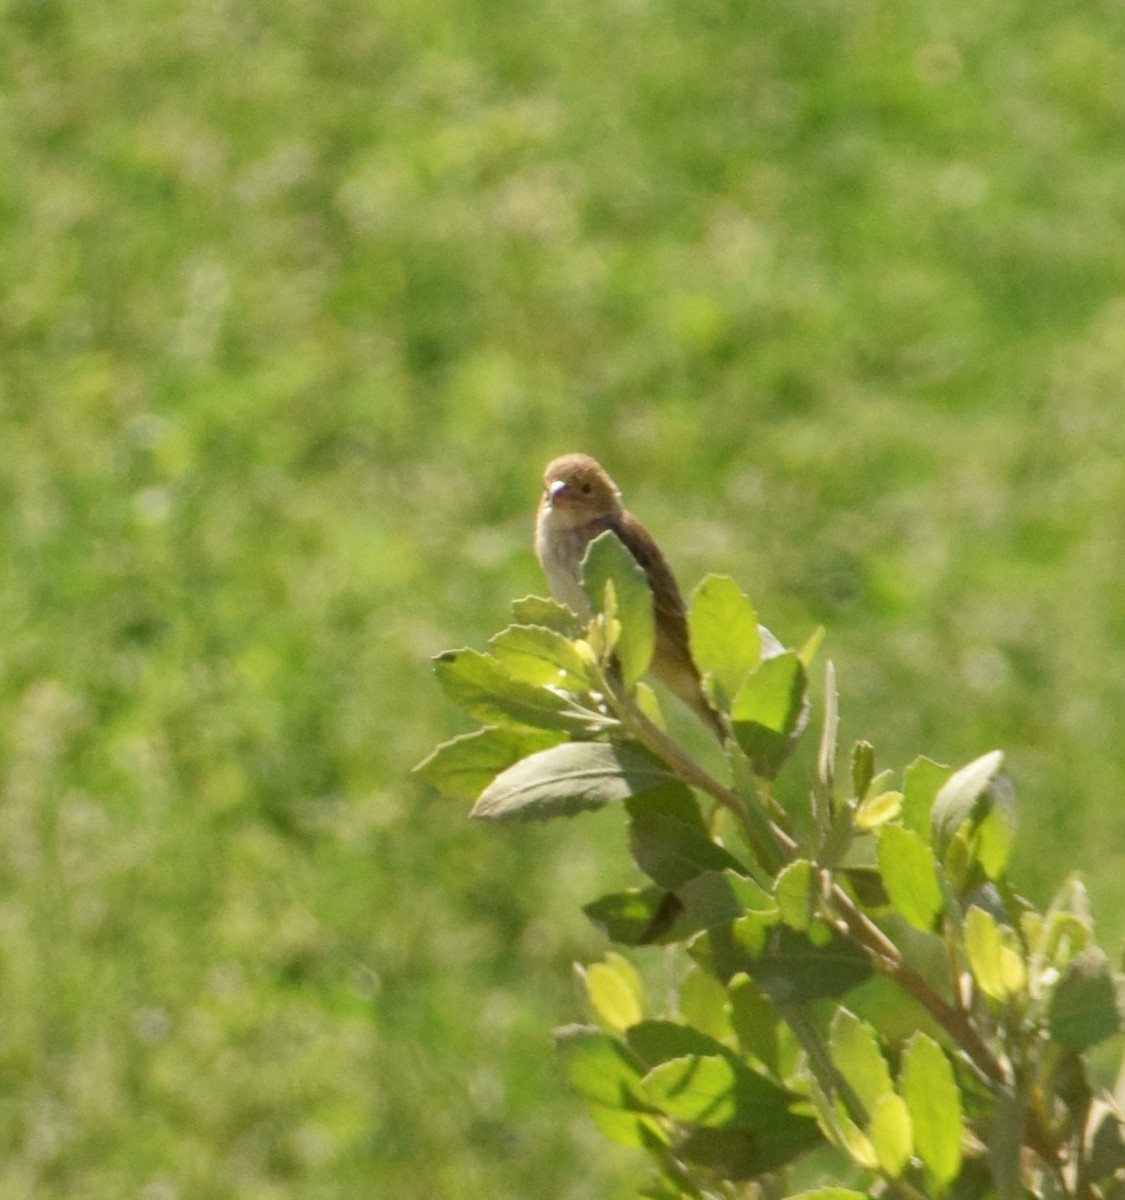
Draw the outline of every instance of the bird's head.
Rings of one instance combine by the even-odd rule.
[[[548,464],[544,476],[544,493],[541,507],[574,524],[620,513],[622,508],[620,493],[613,481],[596,460],[586,454],[572,453],[557,458]]]

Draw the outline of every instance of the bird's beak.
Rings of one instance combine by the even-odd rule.
[[[561,498],[565,503],[565,499],[567,492],[567,487],[564,480],[555,480],[546,488],[546,496],[548,504],[553,507]]]

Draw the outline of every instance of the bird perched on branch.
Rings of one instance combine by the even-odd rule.
[[[620,491],[599,463],[588,455],[573,452],[550,461],[544,475],[544,490],[537,514],[536,552],[554,599],[574,610],[579,616],[588,617],[591,609],[582,587],[582,561],[590,541],[605,531],[612,530],[643,569],[653,595],[655,623],[655,644],[650,670],[723,741],[727,735],[721,721],[702,691],[700,675],[691,657],[685,605],[669,565],[655,541],[642,524],[623,507]]]

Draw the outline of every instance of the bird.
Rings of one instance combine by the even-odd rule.
[[[589,543],[606,530],[614,532],[644,572],[653,596],[656,640],[649,670],[707,725],[722,744],[728,735],[723,723],[703,692],[701,677],[691,657],[685,604],[669,564],[648,530],[624,507],[620,490],[605,470],[593,457],[582,453],[569,453],[553,459],[544,470],[544,491],[538,507],[536,527],[536,552],[553,598],[587,619],[591,609],[582,586],[582,562]]]

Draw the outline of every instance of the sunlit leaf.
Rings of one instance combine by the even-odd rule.
[[[928,842],[931,837],[930,814],[939,791],[952,774],[951,769],[924,757],[917,757],[907,768],[904,774],[902,816],[904,824],[918,833]]]
[[[584,623],[568,608],[552,599],[536,596],[527,596],[513,602],[512,607],[514,620],[517,624],[539,626],[550,629],[568,639],[578,638],[584,630]]]
[[[566,696],[545,687],[538,687],[516,679],[494,658],[471,649],[444,652],[434,660],[434,668],[445,694],[473,717],[489,725],[520,726],[576,731],[591,731],[617,724],[610,717],[577,708]]]
[[[612,582],[616,603],[616,616],[621,626],[615,649],[625,686],[629,688],[648,669],[654,648],[655,624],[652,593],[643,569],[615,533],[607,531],[590,541],[582,564],[583,586],[594,610],[602,612],[607,581]]]
[[[748,673],[758,666],[761,656],[761,642],[756,614],[750,601],[733,580],[725,576],[707,575],[692,595],[688,619],[692,658],[702,675],[710,676],[714,690],[714,697],[722,708],[726,709]]]
[[[846,1009],[840,1007],[834,1015],[829,1029],[829,1047],[833,1063],[840,1074],[848,1083],[870,1117],[877,1104],[893,1090],[889,1069],[873,1029]]]
[[[551,629],[529,625],[511,625],[489,640],[494,656],[513,678],[538,686],[550,684],[569,690],[583,690],[591,685],[587,663],[577,651],[573,642]]]
[[[615,1038],[598,1029],[587,1026],[572,1025],[556,1031],[555,1040],[566,1078],[573,1088],[587,1099],[606,1106],[634,1111],[647,1111],[651,1107],[644,1101],[641,1087],[642,1071],[626,1046]]]
[[[803,859],[798,859],[786,866],[779,874],[775,883],[774,894],[783,921],[792,928],[798,930],[807,930],[812,918],[816,891],[816,874],[812,863]]]
[[[739,744],[752,762],[756,773],[771,779],[790,753],[807,719],[807,682],[805,669],[795,653],[787,651],[782,654],[766,659],[745,681],[733,700],[731,709],[732,727]]]
[[[992,915],[974,904],[969,910],[964,921],[965,949],[974,978],[984,993],[993,999],[1002,1000],[1008,996],[1001,956],[1002,942],[998,925]]]
[[[940,1192],[959,1175],[962,1158],[961,1099],[950,1064],[938,1043],[924,1033],[917,1033],[908,1041],[903,1055],[899,1084],[900,1092],[909,1110],[913,1127],[914,1148]]]
[[[899,913],[917,929],[928,930],[943,907],[944,901],[938,877],[938,867],[931,849],[915,831],[901,826],[885,826],[879,833],[877,852],[883,884],[891,901]]]
[[[880,792],[867,798],[858,806],[855,816],[855,823],[858,829],[866,831],[874,829],[897,817],[900,812],[903,798],[901,792],[894,790]]]
[[[644,1017],[644,988],[636,968],[620,955],[609,953],[603,962],[595,963],[584,969],[584,984],[588,1000],[600,1019],[611,1029],[624,1030],[637,1023]]]
[[[881,1169],[893,1178],[900,1177],[910,1158],[913,1147],[913,1133],[910,1115],[906,1104],[900,1096],[892,1092],[883,1096],[876,1104],[870,1115],[869,1135]]]

